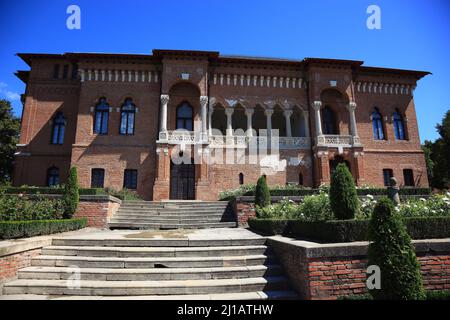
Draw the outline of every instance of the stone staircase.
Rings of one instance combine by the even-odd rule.
[[[186,236],[162,234],[134,231],[117,230],[86,236],[54,238],[51,246],[43,248],[41,255],[32,259],[32,265],[19,271],[17,280],[4,284],[2,299],[142,299],[146,300],[163,299],[192,300],[224,299],[293,299],[297,297],[296,293],[291,291],[282,269],[265,245],[265,238],[255,235],[244,229],[210,229],[208,230],[196,230]],[[79,271],[79,283],[73,282],[75,270]]]
[[[109,222],[109,229],[189,229],[212,228],[236,227],[236,219],[232,209],[227,202],[177,201],[160,202],[140,201],[127,201],[122,204],[118,211]]]

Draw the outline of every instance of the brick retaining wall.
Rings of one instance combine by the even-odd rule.
[[[26,251],[0,257],[0,282],[15,277],[18,270],[27,267],[31,266],[31,259],[36,256],[40,255],[42,248],[39,248]]]
[[[121,200],[114,197],[108,196],[80,196],[80,200],[79,205],[76,212],[74,216],[76,218],[87,218],[89,227],[102,228],[106,228],[108,221],[116,212],[120,206]]]
[[[291,283],[303,299],[317,300],[322,299],[336,299],[341,296],[362,294],[367,292],[365,283],[366,279],[367,258],[366,254],[368,246],[368,242],[362,242],[343,244],[320,244],[304,241],[298,241],[283,237],[276,236],[268,238],[268,243],[282,264],[287,275],[291,278]],[[424,286],[426,290],[439,290],[450,289],[450,239],[438,239],[434,240],[417,240],[413,241],[418,259],[420,263]]]

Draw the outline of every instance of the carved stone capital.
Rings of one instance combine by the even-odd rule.
[[[355,110],[357,106],[356,102],[349,102],[349,104],[347,104],[347,107],[348,111],[355,111]]]
[[[265,109],[265,110],[264,112],[267,117],[271,117],[273,115],[274,111],[273,109]]]
[[[283,113],[285,117],[290,118],[292,115],[293,114],[293,110],[284,110]]]
[[[202,107],[207,105],[208,101],[208,97],[206,96],[200,96],[200,103]]]
[[[161,103],[163,104],[167,104],[170,100],[170,99],[169,95],[164,94],[160,96]]]
[[[245,110],[245,114],[248,116],[252,116],[254,113],[254,108],[246,108]]]
[[[225,112],[227,116],[232,116],[234,112],[234,109],[232,108],[225,108]]]
[[[322,105],[322,102],[320,101],[315,101],[312,103],[312,107],[315,111],[319,111]]]

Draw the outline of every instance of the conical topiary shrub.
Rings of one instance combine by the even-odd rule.
[[[341,162],[336,168],[331,178],[331,184],[329,193],[330,199],[330,204],[335,218],[339,220],[354,219],[359,207],[359,201],[353,177],[346,165]]]
[[[414,247],[412,246],[410,237],[401,219],[395,211],[392,201],[387,198],[383,198],[376,204],[369,226],[369,238],[371,242],[369,246],[368,255],[369,256],[368,265],[375,265],[380,268],[381,284],[381,289],[374,289],[369,291],[374,298],[380,300],[399,300],[424,299],[425,295],[423,287],[419,264],[416,258]]]
[[[68,219],[72,218],[72,217],[76,210],[78,206],[79,200],[79,188],[77,176],[77,171],[76,167],[72,167],[70,170],[69,176],[65,185],[64,193],[63,197],[64,209],[64,218]]]
[[[270,205],[271,203],[271,199],[269,190],[266,179],[263,175],[258,179],[255,191],[255,206],[258,207],[265,207]]]

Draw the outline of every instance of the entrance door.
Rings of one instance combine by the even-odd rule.
[[[171,174],[170,199],[177,200],[195,200],[195,164],[181,164],[177,165],[172,163],[171,166]]]

